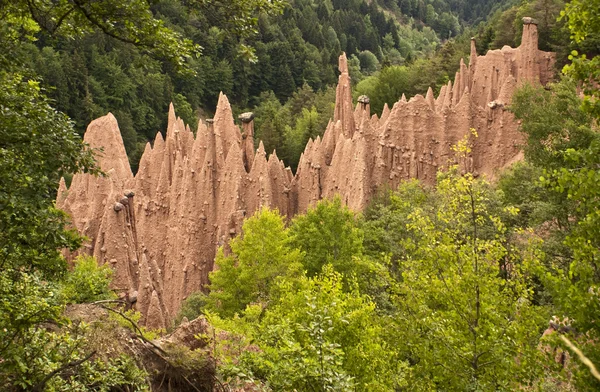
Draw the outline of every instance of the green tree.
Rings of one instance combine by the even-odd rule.
[[[116,388],[129,389],[143,388],[145,374],[128,359],[103,360],[94,358],[95,352],[89,349],[83,332],[84,326],[62,317],[64,296],[58,295],[57,282],[65,273],[68,266],[58,250],[62,248],[77,249],[82,239],[66,226],[66,215],[55,207],[54,202],[59,179],[81,171],[99,174],[91,151],[84,145],[67,116],[53,108],[34,72],[26,67],[26,52],[41,30],[56,37],[77,38],[97,30],[117,40],[132,44],[158,57],[166,58],[177,68],[185,67],[187,58],[196,53],[199,47],[167,27],[151,13],[149,1],[135,1],[121,3],[109,0],[97,1],[64,0],[50,1],[0,1],[0,69],[0,186],[0,340],[0,389],[9,391],[28,390],[54,390],[61,391]],[[92,79],[87,80],[108,102],[126,99],[131,80],[124,77],[123,68],[113,62],[106,62],[105,70],[112,73],[122,85],[114,86],[116,97]],[[85,276],[77,268],[75,274],[67,278],[67,285],[91,279],[91,288],[106,291],[107,276]],[[276,6],[279,2],[239,2],[232,0],[230,4],[249,10],[247,6]],[[252,23],[252,16],[241,14],[236,23]],[[94,292],[74,300],[89,300],[106,293]],[[86,114],[93,113],[94,106],[85,103]]]
[[[541,171],[537,181],[547,195],[546,200],[556,213],[539,230],[544,238],[554,234],[562,240],[563,251],[558,254],[548,251],[545,259],[546,269],[540,271],[540,278],[549,294],[557,316],[561,318],[566,317],[571,327],[579,333],[570,336],[589,358],[597,364],[600,360],[600,351],[596,343],[600,332],[597,323],[600,313],[597,288],[600,281],[598,269],[600,222],[598,215],[598,203],[600,176],[598,157],[600,142],[597,130],[597,124],[600,114],[598,103],[598,58],[592,49],[588,57],[575,51],[568,57],[572,62],[563,69],[566,76],[558,83],[552,86],[550,92],[539,89],[525,88],[518,91],[513,102],[514,113],[522,122],[522,129],[527,136],[526,158]],[[561,14],[570,32],[573,43],[585,48],[588,40],[595,42],[600,19],[596,13],[590,11],[598,8],[598,1],[585,2],[576,0],[569,3]],[[575,383],[579,390],[596,390],[600,384],[590,374],[587,368],[574,362]],[[576,89],[576,85],[582,87],[582,94]]]
[[[289,125],[285,127],[284,133],[283,156],[286,162],[291,163],[293,170],[297,167],[300,157],[304,150],[309,139],[313,139],[322,134],[324,130],[319,128],[319,114],[314,106],[309,109],[307,108],[303,108],[301,113],[296,119],[295,125],[293,128]]]
[[[524,86],[515,93],[512,110],[517,118],[523,121],[520,129],[528,137],[524,150],[527,160],[536,165],[554,169],[564,165],[565,158],[563,152],[569,149],[582,149],[588,147],[597,135],[592,125],[593,116],[590,112],[580,109],[582,102],[577,93],[575,82],[563,78],[559,83],[550,85],[548,90],[528,85]]]
[[[497,188],[501,191],[501,195],[503,204],[513,206],[518,209],[518,213],[511,220],[513,226],[523,228],[534,227],[554,219],[560,219],[561,213],[555,210],[551,197],[551,193],[540,183],[539,179],[543,172],[541,168],[526,160],[521,162],[516,163],[502,173],[497,184]]]
[[[364,79],[365,77],[361,71],[361,62],[359,58],[355,55],[353,55],[348,58],[348,68],[351,79],[355,85]]]
[[[285,128],[289,122],[290,113],[287,109],[283,107],[273,92],[267,92],[260,95],[260,104],[253,110],[256,116],[255,125],[255,143],[262,141],[267,152],[270,153],[275,149],[279,149],[281,154],[281,147],[284,141],[284,132]]]
[[[241,371],[267,381],[273,390],[279,391],[290,390],[339,391],[355,390],[386,391],[406,385],[404,381],[406,364],[398,359],[396,348],[386,341],[387,333],[375,311],[375,305],[355,287],[349,291],[343,289],[342,275],[333,271],[328,265],[320,275],[310,278],[302,277],[295,281],[284,280],[279,285],[280,296],[264,312],[259,321],[257,314],[261,311],[260,307],[248,307],[244,318],[232,321],[240,331],[244,331],[252,337],[260,350],[244,350],[237,365],[228,371]],[[213,317],[211,321],[219,326],[220,322]]]
[[[1,270],[0,275],[0,337],[2,341],[0,348],[0,356],[4,359],[0,364],[0,385],[3,390],[13,390],[19,387],[24,389],[38,383],[49,372],[44,366],[60,365],[60,358],[52,357],[50,351],[45,349],[45,344],[54,343],[54,336],[50,335],[42,328],[36,326],[48,320],[60,320],[62,309],[58,298],[53,291],[52,287],[42,281],[38,275],[14,271]]]
[[[74,267],[66,276],[60,285],[60,291],[63,296],[66,303],[87,303],[102,300],[110,299],[115,296],[109,287],[111,281],[113,270],[106,264],[99,266],[95,258],[88,256],[80,256],[75,261]]]
[[[556,187],[542,184],[539,180],[543,177],[551,178],[554,172],[572,166],[565,152],[571,150],[577,151],[586,150],[597,137],[592,127],[592,116],[588,112],[581,110],[581,101],[577,94],[575,84],[565,78],[559,83],[551,85],[549,91],[539,87],[525,86],[515,93],[511,106],[516,117],[522,121],[520,129],[527,137],[527,142],[524,147],[525,157],[537,175],[532,178],[515,178],[514,175],[522,176],[525,172],[521,169],[517,168],[505,177],[511,189],[505,187],[505,194],[514,199],[522,209],[522,213],[534,214],[528,224],[534,227],[543,223],[546,227],[544,249],[552,256],[553,262],[567,269],[572,259],[572,251],[563,243],[566,238],[577,225],[577,220],[582,217],[577,213],[578,204],[565,192],[557,191]],[[528,192],[521,193],[520,198],[514,190],[519,185],[520,181],[524,181]],[[540,201],[532,211],[522,204],[532,202],[537,199]],[[499,185],[505,186],[502,180]]]
[[[573,0],[566,5],[565,11],[561,11],[561,16],[567,20],[567,25],[571,34],[572,40],[579,44],[584,44],[587,40],[596,43],[595,50],[591,51],[590,57],[584,53],[573,51],[569,58],[573,62],[565,67],[564,72],[574,78],[582,84],[585,93],[583,102],[585,111],[591,113],[596,119],[600,118],[600,103],[598,99],[600,96],[600,89],[597,84],[600,80],[600,60],[597,45],[599,39],[600,25],[600,18],[597,11],[600,7],[600,1],[596,0]]]
[[[192,129],[196,129],[197,125],[193,123],[196,122],[196,117],[191,105],[187,101],[185,97],[181,94],[176,94],[173,99],[173,104],[177,114],[180,117],[184,120],[184,123],[188,124]]]
[[[489,188],[484,182],[476,180],[470,175],[460,176],[454,166],[448,172],[439,174],[436,192],[437,199],[433,215],[418,207],[408,216],[407,229],[413,233],[401,242],[407,253],[402,262],[402,278],[398,285],[398,303],[399,313],[397,318],[399,338],[414,365],[411,379],[414,390],[510,390],[534,380],[541,369],[537,360],[540,353],[537,347],[540,327],[544,325],[546,312],[532,304],[530,265],[538,260],[510,251],[506,244],[507,229],[500,218],[491,213]]]
[[[348,207],[343,205],[339,196],[331,200],[325,199],[319,202],[308,210],[305,215],[296,216],[290,227],[291,244],[304,252],[303,265],[309,277],[319,273],[325,264],[332,264],[335,270],[342,273],[349,274],[353,269],[353,256],[360,256],[363,251],[363,232],[358,226],[354,214]]]
[[[379,66],[379,62],[376,56],[370,51],[364,50],[359,53],[358,56],[360,63],[361,70],[367,75],[368,75],[378,70]]]
[[[123,355],[117,358],[105,359],[89,348],[86,336],[87,326],[82,323],[73,323],[63,316],[63,299],[56,285],[43,279],[36,273],[2,270],[0,274],[0,347],[0,389],[7,392],[28,390],[35,391],[65,391],[107,390],[111,387],[126,390],[145,390],[147,374],[137,367],[132,358]]]
[[[365,253],[373,257],[377,257],[383,254],[391,256],[392,270],[397,273],[400,267],[398,263],[406,253],[401,241],[410,235],[411,231],[407,229],[406,224],[409,216],[415,208],[420,208],[424,211],[430,211],[434,204],[434,193],[418,180],[409,180],[401,183],[397,190],[383,189],[371,202],[364,211],[360,226],[364,232],[364,241]]]
[[[136,0],[125,3],[109,0],[98,1],[62,0],[54,3],[49,3],[42,1],[13,1],[4,3],[4,20],[10,19],[30,24],[34,23],[39,28],[51,34],[59,34],[69,36],[76,36],[91,32],[97,29],[109,36],[124,42],[137,45],[151,52],[157,56],[167,58],[178,66],[183,66],[187,57],[191,56],[199,52],[200,47],[165,26],[164,22],[154,17],[147,2],[140,0]]]
[[[583,87],[583,97],[575,93],[574,84],[564,81],[555,88],[555,102],[563,102],[561,124],[550,129],[546,135],[547,147],[554,159],[549,163],[537,162],[544,170],[540,180],[553,196],[569,207],[566,211],[569,224],[564,243],[573,254],[568,263],[557,263],[550,257],[551,270],[542,277],[551,293],[559,315],[569,317],[574,328],[582,334],[573,337],[590,359],[597,364],[600,360],[600,351],[594,342],[600,334],[597,321],[600,316],[597,287],[600,282],[598,272],[600,221],[598,207],[600,175],[598,156],[600,145],[597,126],[600,114],[598,81],[600,77],[598,69],[599,60],[598,56],[591,58],[574,51],[569,58],[572,62],[564,68],[565,74]],[[565,18],[573,40],[579,44],[596,39],[600,18],[593,10],[598,9],[598,1],[583,2],[575,0],[569,3],[561,14]],[[583,390],[596,390],[600,384],[590,374],[587,368],[579,366],[576,372],[577,387]],[[535,127],[535,122],[542,114],[536,115],[535,108],[527,108],[523,117],[523,131]],[[546,116],[554,116],[551,106]],[[566,86],[567,94],[563,93],[561,86]]]
[[[355,88],[355,94],[366,95],[371,99],[371,109],[377,113],[381,113],[385,104],[392,105],[399,100],[404,93],[408,98],[417,92],[414,86],[416,80],[415,73],[416,68],[404,66],[391,66],[383,69],[378,73],[361,81]]]
[[[577,342],[584,347],[584,352],[595,363],[600,362],[600,350],[595,342],[600,333],[597,321],[600,316],[599,294],[598,285],[600,281],[599,269],[600,245],[598,238],[600,234],[600,217],[598,205],[600,175],[598,154],[600,153],[600,138],[596,138],[588,148],[580,150],[570,149],[564,152],[566,160],[564,167],[548,172],[541,178],[543,184],[574,203],[574,209],[569,217],[573,222],[571,229],[567,234],[564,243],[572,252],[570,263],[559,263],[554,260],[551,261],[550,273],[543,274],[543,280],[553,296],[554,303],[560,315],[569,317],[571,326],[583,334],[575,336]],[[577,385],[582,390],[595,390],[600,386],[600,382],[591,376],[585,367],[580,367],[577,372]]]
[[[200,52],[201,47],[166,25],[164,21],[154,16],[149,2],[141,0],[130,1],[126,3],[110,0],[95,1],[83,0],[63,0],[49,4],[40,0],[28,1],[19,0],[3,3],[5,11],[4,19],[10,19],[28,23],[34,22],[37,26],[51,34],[58,34],[70,36],[76,36],[91,32],[97,29],[106,35],[121,41],[135,45],[159,57],[169,59],[176,67],[183,67],[189,57],[196,55]],[[187,4],[191,14],[209,15],[213,24],[219,25],[222,29],[243,39],[247,38],[254,33],[257,22],[256,15],[262,12],[270,12],[281,9],[282,3],[278,0],[274,1],[256,0],[251,1],[231,0],[217,2],[204,0]],[[250,47],[242,44],[240,53],[252,58],[253,53]]]
[[[207,302],[207,295],[201,291],[197,291],[189,295],[182,304],[180,309],[177,315],[174,320],[174,325],[177,326],[182,323],[183,319],[185,318],[189,321],[193,320],[200,316],[204,310]]]
[[[81,170],[95,170],[91,152],[85,148],[80,138],[73,131],[72,124],[64,114],[55,111],[49,104],[37,82],[27,79],[21,74],[0,71],[0,105],[4,112],[0,119],[0,212],[0,266],[1,270],[21,269],[32,272],[36,270],[53,278],[65,271],[66,265],[58,249],[65,247],[75,249],[81,244],[75,233],[66,229],[65,215],[54,207],[53,199],[60,177]]]
[[[299,251],[291,247],[291,240],[282,218],[277,211],[273,211],[263,208],[252,217],[244,222],[242,230],[243,234],[230,241],[231,253],[227,256],[222,246],[219,250],[215,260],[216,270],[210,274],[210,293],[207,299],[207,308],[216,311],[221,315],[229,317],[244,310],[247,305],[257,301],[263,301],[268,298],[277,280],[282,277],[297,275],[301,268],[299,263],[301,255]]]

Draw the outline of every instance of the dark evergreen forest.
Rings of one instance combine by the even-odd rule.
[[[332,96],[326,92],[337,82],[337,59],[342,50],[349,56],[356,81],[388,66],[410,65],[421,59],[417,66],[432,68],[433,78],[415,78],[406,89],[407,95],[425,91],[429,83],[439,87],[453,75],[459,59],[468,49],[467,32],[497,9],[506,8],[510,2],[472,1],[427,1],[293,0],[285,3],[281,12],[258,14],[253,34],[228,34],[228,19],[217,2],[197,13],[182,0],[164,0],[150,2],[152,13],[166,25],[202,47],[200,57],[187,59],[187,69],[183,71],[159,56],[150,56],[145,50],[99,32],[68,38],[41,33],[37,40],[23,47],[25,60],[42,78],[42,84],[58,109],[71,116],[80,135],[91,120],[112,111],[118,119],[128,153],[135,168],[146,141],[153,139],[157,131],[165,129],[168,104],[173,102],[179,115],[194,129],[199,117],[209,117],[216,104],[219,92],[223,91],[238,110],[251,109],[263,114],[257,121],[258,136],[263,138],[269,151],[283,145],[285,126],[294,128],[304,109],[311,111],[315,98],[310,94]],[[286,162],[295,167],[299,147],[309,137],[322,132],[331,111],[325,103],[316,107],[319,119],[294,147],[288,146],[283,154]],[[278,104],[284,104],[295,95],[302,94],[305,105],[294,104],[283,120],[274,119],[270,114]],[[392,100],[397,97],[381,97]]]

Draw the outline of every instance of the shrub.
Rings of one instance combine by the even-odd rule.
[[[86,303],[106,299],[114,298],[114,294],[109,288],[112,276],[112,270],[106,265],[99,266],[94,258],[90,256],[81,256],[76,259],[74,269],[67,274],[61,285],[61,292],[66,303]]]

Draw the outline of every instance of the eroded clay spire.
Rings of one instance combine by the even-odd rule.
[[[520,48],[521,57],[519,63],[519,77],[520,81],[527,81],[531,83],[535,83],[539,82],[538,50],[538,32],[537,21],[529,17],[523,17],[523,28],[522,39]]]
[[[429,87],[425,98],[427,102],[432,110],[435,110],[435,100],[432,88],[430,87]]]
[[[475,37],[472,37],[471,40],[470,49],[469,68],[472,74],[473,73],[474,73],[477,61],[477,53],[476,42]]]
[[[128,181],[133,177],[117,121],[112,113],[108,113],[106,116],[98,118],[90,123],[86,131],[84,138],[84,142],[88,143],[90,147],[102,149],[102,151],[96,155],[96,159],[101,169],[106,173],[110,170],[114,170],[117,177],[123,181]]]
[[[336,102],[334,114],[334,122],[339,120],[342,124],[342,130],[345,137],[352,137],[355,131],[354,112],[352,101],[352,94],[346,54],[342,53],[339,58],[339,69],[340,73],[339,80],[336,92]]]

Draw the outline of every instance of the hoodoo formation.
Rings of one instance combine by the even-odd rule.
[[[115,117],[111,114],[92,121],[83,139],[93,148],[103,148],[97,159],[106,177],[76,174],[69,189],[61,181],[57,205],[71,215],[74,226],[89,239],[83,250],[115,269],[113,287],[131,299],[150,327],[164,327],[175,314],[186,296],[207,284],[217,248],[239,233],[244,219],[262,206],[269,206],[290,217],[322,198],[338,195],[355,211],[364,208],[378,187],[385,184],[395,187],[403,179],[416,178],[433,184],[438,169],[447,163],[452,155],[451,146],[476,129],[478,134],[464,169],[493,177],[497,170],[519,159],[521,137],[513,115],[505,109],[517,85],[524,82],[547,83],[553,74],[554,54],[538,50],[536,23],[525,17],[522,44],[518,49],[507,47],[477,57],[473,41],[468,67],[462,60],[454,81],[443,87],[436,99],[430,88],[425,97],[418,95],[407,101],[404,97],[390,108],[386,105],[380,117],[370,114],[368,98],[363,96],[353,108],[350,79],[345,55],[340,56],[340,73],[334,117],[321,138],[309,141],[299,163],[295,177],[274,152],[268,157],[261,142],[255,151],[253,136],[253,114],[241,115],[242,130],[235,124],[229,102],[224,95],[220,95],[214,119],[199,124],[196,137],[170,107],[166,137],[158,133],[153,146],[147,145],[136,176],[132,174]]]

